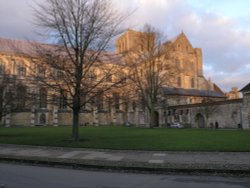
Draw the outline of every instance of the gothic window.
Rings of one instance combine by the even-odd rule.
[[[17,66],[17,75],[20,76],[26,76],[26,68],[23,62],[19,62]]]
[[[40,94],[39,99],[39,107],[42,108],[47,108],[47,90],[45,88],[41,88],[40,91],[39,96]]]
[[[136,102],[134,101],[133,100],[132,105],[133,111],[137,110],[136,109]]]
[[[191,61],[189,62],[190,66],[190,72],[194,72],[195,71],[195,67],[193,62]]]
[[[3,62],[2,62],[0,58],[0,74],[4,74],[5,72],[5,66]]]
[[[183,115],[183,110],[180,110],[179,113],[179,115]]]
[[[115,108],[116,110],[120,110],[120,98],[118,93],[114,93],[113,96]]]
[[[64,109],[67,108],[67,95],[66,91],[63,91],[63,89],[60,93],[59,103],[59,107],[60,109]]]
[[[15,107],[20,110],[25,108],[26,94],[26,88],[25,86],[21,86],[21,85],[17,87],[16,91],[17,103],[16,102],[17,106]]]
[[[194,78],[191,78],[191,88],[194,88],[195,86]]]
[[[172,113],[171,112],[173,111],[169,110],[168,112],[168,116],[171,116]]]
[[[42,125],[46,124],[46,116],[43,112],[40,116],[39,123]]]
[[[97,109],[99,110],[103,110],[104,108],[103,102],[104,102],[103,98],[104,98],[102,93],[99,93],[97,96]]]
[[[176,60],[176,66],[179,71],[181,68],[181,64],[180,60]]]
[[[180,87],[182,86],[181,77],[178,77],[177,80],[177,86]]]
[[[144,110],[145,110],[146,106],[145,101],[142,97],[141,100],[141,109]]]
[[[40,77],[44,78],[46,73],[46,71],[45,67],[44,67],[40,65],[40,66],[37,67],[37,75]]]
[[[11,59],[12,70],[12,74],[16,74],[16,63],[15,59]]]

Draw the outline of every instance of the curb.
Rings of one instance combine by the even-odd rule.
[[[137,163],[115,162],[111,162],[96,160],[92,160],[62,159],[49,158],[35,157],[24,157],[16,156],[0,155],[0,162],[8,162],[21,163],[35,165],[54,167],[66,167],[76,169],[83,169],[104,170],[108,170],[121,172],[142,173],[146,173],[167,174],[171,173],[186,174],[200,174],[219,175],[217,174],[223,175],[227,174],[234,175],[239,175],[250,176],[250,169],[238,168],[216,168],[213,166],[203,166],[188,165],[181,167],[180,164],[159,165],[153,164],[155,165],[150,165],[143,162],[141,163],[135,162]]]

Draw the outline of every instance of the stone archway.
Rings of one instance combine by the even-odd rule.
[[[205,119],[203,115],[199,113],[199,115],[198,113],[195,117],[195,122],[197,126],[195,127],[201,128],[205,128]]]
[[[40,116],[39,121],[40,126],[41,125],[45,125],[46,123],[46,116],[43,112]]]

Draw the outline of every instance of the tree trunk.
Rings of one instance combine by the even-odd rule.
[[[79,139],[79,110],[73,110],[73,123],[72,127],[73,125],[72,130],[72,138],[74,141],[78,141]]]

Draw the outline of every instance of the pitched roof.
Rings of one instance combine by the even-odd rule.
[[[59,45],[47,44],[40,43],[31,41],[19,40],[8,39],[0,38],[0,53],[2,53],[12,55],[27,55],[31,56],[36,57],[44,53],[51,52],[51,51],[58,52],[63,55],[63,51]],[[109,64],[107,63],[116,64],[121,64],[121,57],[114,53],[108,52],[102,52],[99,57],[99,60],[100,58],[102,62]],[[91,50],[88,51],[91,53]]]
[[[45,44],[32,41],[24,40],[16,40],[10,39],[0,38],[0,53],[14,54],[21,55],[27,55],[36,56],[38,53],[38,49],[51,50],[55,49],[55,45],[49,44]]]
[[[164,87],[163,89],[163,93],[167,95],[177,95],[188,96],[192,96],[207,97],[226,98],[225,94],[223,93],[218,92],[209,90],[204,90],[190,89],[176,88]]]
[[[239,91],[242,92],[250,91],[250,83],[248,84]]]

